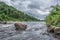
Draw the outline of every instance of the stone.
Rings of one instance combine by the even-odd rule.
[[[54,35],[55,37],[60,38],[60,27],[56,27],[54,31]]]
[[[60,27],[56,27],[54,31],[54,33],[59,33],[60,35]]]
[[[46,29],[48,30],[46,31],[53,33],[54,33],[55,26],[52,26],[52,25]]]
[[[27,25],[20,23],[16,23],[14,24],[17,31],[18,30],[25,30],[27,27]]]
[[[0,21],[0,24],[7,24],[7,22],[5,21]]]

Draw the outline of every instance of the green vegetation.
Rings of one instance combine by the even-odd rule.
[[[13,7],[11,6],[9,6],[2,2],[0,2],[0,21],[40,21],[35,18],[24,13],[20,11],[19,11]]]
[[[50,12],[50,13],[46,18],[46,22],[47,26],[53,25],[57,27],[60,27],[60,5],[57,4],[57,5],[53,7],[53,8]]]

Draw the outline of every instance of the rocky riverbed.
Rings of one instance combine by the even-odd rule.
[[[47,28],[45,22],[20,22],[26,24],[27,25],[27,29],[23,31],[21,30],[16,31],[15,29],[14,22],[13,23],[7,24],[0,24],[0,40],[56,40],[58,39],[54,38],[53,34],[47,32]]]

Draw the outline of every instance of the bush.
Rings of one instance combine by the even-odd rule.
[[[47,26],[53,25],[59,27],[60,27],[60,5],[57,4],[57,5],[53,7],[53,8],[50,12],[50,13],[46,18],[46,22]]]

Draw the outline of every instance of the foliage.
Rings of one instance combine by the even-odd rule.
[[[50,12],[50,13],[46,18],[46,22],[47,26],[53,25],[59,27],[60,27],[60,5],[57,4],[57,5],[53,7],[53,8]]]
[[[2,2],[0,2],[0,21],[40,21],[35,18],[24,13],[20,11],[19,11],[13,7],[11,6],[9,6]]]

